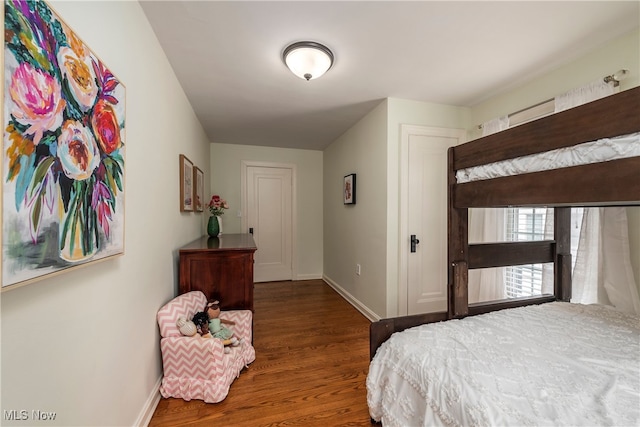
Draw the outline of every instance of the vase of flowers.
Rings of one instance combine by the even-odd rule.
[[[213,195],[208,205],[211,215],[208,220],[207,231],[208,235],[212,237],[216,237],[222,234],[222,220],[221,215],[224,215],[224,210],[229,208],[227,202],[218,195]]]
[[[215,216],[210,216],[208,220],[207,229],[207,234],[211,237],[217,237],[220,233],[219,220],[218,222],[219,217]]]

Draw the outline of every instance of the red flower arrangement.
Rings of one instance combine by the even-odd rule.
[[[210,213],[214,216],[219,216],[224,214],[224,210],[229,208],[229,206],[226,201],[227,200],[222,199],[219,195],[213,195],[208,205]]]

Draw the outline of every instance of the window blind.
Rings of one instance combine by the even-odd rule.
[[[507,208],[507,223],[506,232],[508,241],[529,241],[542,240],[545,238],[544,234],[546,215],[546,208]],[[508,298],[524,297],[542,294],[542,276],[543,264],[530,264],[526,265],[510,266],[506,268],[505,275],[505,291]]]

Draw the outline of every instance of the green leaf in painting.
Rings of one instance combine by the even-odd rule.
[[[35,152],[28,156],[26,155],[21,156],[19,160],[20,166],[16,183],[15,194],[16,211],[20,211],[20,207],[25,197],[28,188],[32,180],[32,177],[34,173],[34,168],[30,166],[33,164],[35,157]]]
[[[31,222],[31,235],[33,240],[36,241],[39,229],[40,221],[42,217],[42,198],[38,197],[34,202],[30,214]]]
[[[33,192],[35,191],[42,192],[44,187],[42,183],[47,173],[53,164],[55,159],[52,157],[45,157],[36,168],[33,177],[30,187],[30,197],[33,198],[34,196]]]

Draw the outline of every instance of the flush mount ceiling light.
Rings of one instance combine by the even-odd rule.
[[[315,79],[321,76],[330,69],[333,64],[334,56],[330,49],[320,43],[309,41],[300,41],[292,44],[285,48],[283,55],[283,59],[288,68],[297,76],[308,81],[308,80]]]

